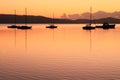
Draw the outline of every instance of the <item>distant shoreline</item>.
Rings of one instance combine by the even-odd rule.
[[[53,23],[56,24],[90,24],[86,22],[87,23]],[[53,24],[51,23],[26,23],[29,24]],[[1,24],[15,24],[13,23],[0,23]],[[120,21],[119,23],[115,23],[111,22],[110,24],[120,24]],[[104,24],[101,22],[99,23],[91,23],[94,24]],[[26,24],[24,23],[15,23],[18,24]]]
[[[18,24],[24,24],[25,22],[25,15],[16,15],[16,22],[15,20],[15,15],[5,14],[0,14],[0,24],[14,24],[15,22]],[[27,18],[27,23],[30,24],[49,24],[53,23],[53,19],[51,18],[46,17],[42,16],[38,16],[28,15]],[[90,22],[89,19],[79,19],[75,20],[67,19],[54,18],[54,23],[57,24],[86,24]],[[111,23],[119,24],[120,23],[120,19],[109,17],[105,18],[97,19],[92,20],[93,25],[94,24],[98,24],[106,22]]]

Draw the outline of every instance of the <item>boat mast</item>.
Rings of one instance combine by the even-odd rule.
[[[14,23],[16,26],[16,10],[14,10]]]
[[[53,15],[52,23],[54,26],[54,12]]]
[[[27,8],[25,8],[25,26],[27,26]]]
[[[90,26],[92,23],[92,7],[90,7]]]

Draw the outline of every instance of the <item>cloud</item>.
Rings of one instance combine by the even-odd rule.
[[[120,19],[120,11],[110,12],[112,13],[103,11],[97,11],[99,12],[92,13],[93,20],[94,19],[98,19],[102,18],[111,17]],[[90,15],[90,13],[88,12],[84,12],[86,13],[78,14],[71,14],[67,15],[64,13],[61,17],[61,18],[68,19],[74,19],[72,20],[79,19],[89,19]]]

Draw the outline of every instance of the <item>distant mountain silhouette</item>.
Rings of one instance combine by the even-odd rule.
[[[120,23],[120,19],[112,18],[113,17],[108,17],[106,18],[96,19],[92,20],[92,23],[102,23],[106,22],[111,23]],[[78,19],[76,20],[75,21],[75,22],[82,23],[89,23],[89,20],[87,19]]]
[[[97,19],[111,17],[120,19],[120,11],[110,12],[112,13],[108,12],[102,11],[98,11],[94,13],[92,13],[93,19]],[[89,17],[90,13],[88,12],[84,12],[86,13],[78,14],[72,14],[66,15],[65,13],[60,17],[63,19],[74,19],[72,20],[81,19],[89,19]]]
[[[52,18],[50,18],[42,16],[38,16],[28,15],[27,18],[27,23],[52,23],[53,19],[52,21]],[[14,18],[15,16],[10,14],[0,14],[0,23],[14,23]],[[54,21],[54,23],[73,23],[73,20],[65,19],[59,19],[55,18]],[[24,23],[25,21],[25,15],[16,15],[16,19],[16,23]]]
[[[27,18],[27,23],[52,23],[52,18],[50,18],[42,16],[38,16],[28,15]],[[54,18],[54,23],[89,23],[89,19],[78,19],[74,20],[66,19]],[[0,14],[0,21],[1,25],[3,23],[14,23],[14,17],[16,16],[9,14]],[[114,23],[120,23],[120,19],[109,17],[107,18],[95,19],[91,22],[96,23],[101,23],[105,22]],[[25,21],[25,15],[17,15],[16,18],[16,23],[24,23]],[[87,16],[87,13],[86,14]]]

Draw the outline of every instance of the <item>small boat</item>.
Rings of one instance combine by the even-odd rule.
[[[14,25],[8,26],[8,28],[15,28],[20,27],[16,25],[16,11],[15,9],[14,20]]]
[[[84,30],[92,30],[96,28],[92,26],[91,27],[92,21],[92,7],[90,7],[90,23],[83,27]]]
[[[87,30],[91,30],[96,28],[94,27],[89,24],[85,26],[84,25],[83,29]]]
[[[17,27],[17,29],[31,29],[33,27],[31,26],[27,26],[27,8],[25,8],[25,25]]]
[[[8,26],[8,28],[18,28],[20,26],[14,25],[10,25],[12,26]]]
[[[17,27],[17,29],[31,29],[33,27],[31,26],[21,26]]]
[[[45,27],[48,28],[57,28],[57,26],[56,26],[52,24],[52,25]]]
[[[97,28],[110,29],[114,29],[115,28],[115,24],[103,23],[103,25],[97,26],[95,27]]]
[[[46,28],[50,28],[53,29],[58,27],[54,25],[54,13],[53,15],[52,24],[48,26],[46,26]]]

